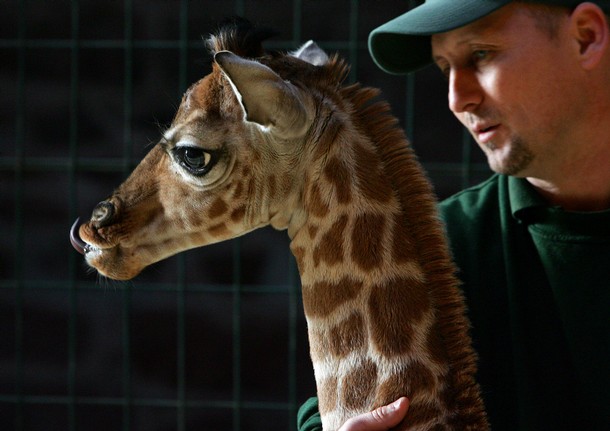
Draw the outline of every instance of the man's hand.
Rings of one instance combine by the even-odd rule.
[[[350,419],[338,430],[340,431],[386,431],[399,424],[406,414],[409,406],[409,402],[407,398],[403,397],[391,404],[380,407],[371,412],[360,415]]]

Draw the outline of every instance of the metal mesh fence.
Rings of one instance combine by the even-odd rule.
[[[77,215],[84,215],[124,179],[168,124],[185,88],[210,71],[210,60],[201,41],[226,16],[239,15],[279,31],[280,35],[265,44],[270,49],[293,49],[311,38],[329,52],[338,52],[352,63],[350,80],[381,88],[411,139],[441,198],[489,175],[486,166],[447,109],[445,87],[439,74],[428,68],[407,78],[386,76],[372,64],[365,45],[370,30],[414,5],[417,1],[336,0],[211,0],[37,1],[11,0],[0,2],[0,144],[0,428],[8,430],[294,430],[296,409],[314,390],[296,269],[285,233],[264,229],[238,240],[184,253],[154,266],[130,283],[113,283],[89,273],[67,241],[67,230]]]

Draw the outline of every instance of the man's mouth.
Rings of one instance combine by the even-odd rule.
[[[473,133],[477,139],[477,141],[481,143],[485,143],[492,139],[500,125],[498,124],[491,125],[484,125],[478,126],[473,128]]]

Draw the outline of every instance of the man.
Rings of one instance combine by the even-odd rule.
[[[372,31],[368,42],[375,63],[389,73],[408,73],[434,61],[448,80],[449,108],[471,133],[485,154],[491,167],[498,175],[443,202],[440,207],[463,284],[473,328],[473,340],[480,357],[478,377],[493,430],[607,430],[610,424],[610,34],[608,14],[610,2],[476,0],[429,0],[422,5]],[[408,414],[408,400],[402,399],[371,414],[359,416],[345,424],[341,431],[388,430]],[[298,421],[303,431],[321,429],[313,400],[302,407]]]

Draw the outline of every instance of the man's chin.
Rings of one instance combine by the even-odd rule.
[[[505,150],[501,149],[492,150],[492,151],[487,150],[486,152],[489,166],[491,170],[497,173],[507,175],[519,177],[524,177],[528,175],[528,171],[534,159],[534,155],[530,152],[528,148],[522,145],[517,144],[513,144],[513,146]]]

